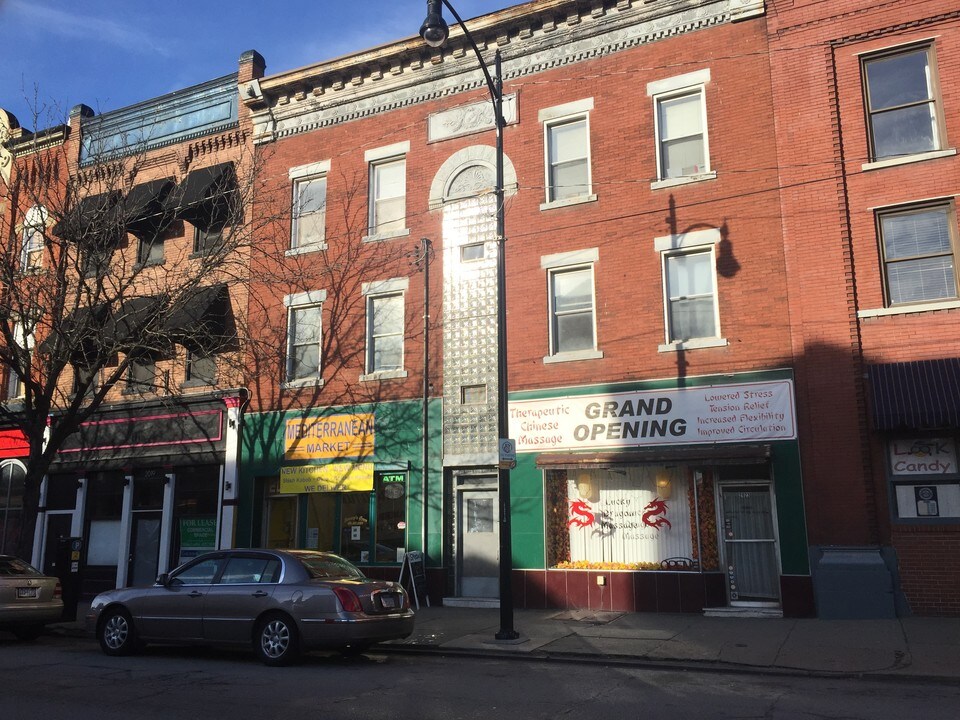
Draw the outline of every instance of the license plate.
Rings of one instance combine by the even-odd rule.
[[[38,597],[38,588],[22,587],[17,587],[17,599],[34,599]]]
[[[384,608],[392,609],[397,607],[397,600],[396,596],[392,595],[381,595],[381,602]]]

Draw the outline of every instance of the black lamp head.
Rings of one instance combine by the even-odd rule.
[[[442,11],[441,0],[427,0],[427,15],[420,29],[420,34],[429,47],[440,47],[445,43],[449,35],[449,29],[447,24],[442,15]]]

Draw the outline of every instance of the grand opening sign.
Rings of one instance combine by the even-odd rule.
[[[780,381],[723,385],[671,390],[658,390],[562,397],[539,400],[513,401],[509,406],[511,437],[517,440],[517,452],[635,447],[659,445],[783,440],[796,438],[796,427],[792,381]]]

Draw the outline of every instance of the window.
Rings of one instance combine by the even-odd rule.
[[[24,385],[20,376],[13,368],[8,368],[7,373],[6,394],[5,396],[7,400],[14,400],[23,398],[25,394],[25,390]]]
[[[164,259],[164,240],[163,235],[151,235],[140,239],[138,249],[138,263],[141,265],[161,264]]]
[[[293,186],[292,211],[292,228],[290,253],[325,249],[325,229],[327,193],[327,178],[331,165],[329,159],[291,168],[288,174]]]
[[[32,355],[35,344],[35,339],[31,331],[24,324],[22,320],[13,323],[12,334],[17,347],[11,348],[12,356],[27,364],[23,367],[29,367],[32,361]],[[22,375],[13,366],[8,366],[6,379],[5,400],[15,400],[24,398],[26,390]]]
[[[550,273],[551,327],[551,354],[590,349],[595,348],[592,266],[559,270]]]
[[[864,58],[862,65],[865,89],[871,160],[906,156],[943,149],[943,129],[937,106],[936,65],[932,46],[925,46]]]
[[[363,292],[366,298],[367,319],[366,328],[366,375],[360,379],[382,379],[386,377],[404,377],[403,359],[405,324],[404,309],[404,294],[408,288],[409,278],[397,278],[389,280],[363,284]]]
[[[369,165],[369,233],[375,238],[390,237],[407,233],[406,224],[406,155],[409,151],[409,142],[404,142],[368,151],[364,156]]]
[[[544,125],[546,182],[546,207],[553,205],[562,205],[596,199],[591,193],[589,127],[588,114],[593,108],[593,99],[589,98],[542,110],[539,114],[539,119]]]
[[[216,355],[208,353],[201,353],[193,351],[188,351],[186,366],[186,375],[185,379],[187,384],[208,385],[214,385],[216,381],[217,369]]]
[[[128,367],[127,386],[127,392],[140,392],[154,389],[156,384],[157,374],[157,368],[155,360],[150,357],[141,357],[131,361]]]
[[[955,257],[957,249],[957,224],[953,204],[947,202],[905,209],[878,212],[878,222],[888,305],[923,302],[958,298],[958,290]]]
[[[319,381],[321,376],[322,305],[326,298],[325,291],[314,291],[287,297],[285,301],[288,309],[288,329],[286,375],[288,384],[306,381]]]
[[[405,226],[406,209],[405,204],[405,159],[374,164],[371,168],[371,182],[372,194],[371,233],[380,234],[402,230]]]
[[[291,248],[304,248],[322,245],[325,237],[325,224],[326,192],[327,184],[326,177],[316,177],[296,181],[294,185],[294,229],[291,244]]]
[[[199,226],[195,227],[195,233],[194,252],[197,254],[204,254],[213,252],[220,248],[223,238],[223,233],[226,223],[224,222],[216,222],[204,227]]]
[[[549,355],[544,358],[545,362],[586,359],[602,357],[602,353],[597,351],[593,265],[599,257],[597,249],[557,254],[541,258],[541,266],[547,270],[549,306]]]
[[[461,387],[461,405],[485,405],[487,401],[487,389],[486,385],[467,385]]]
[[[688,180],[714,176],[710,169],[705,98],[705,84],[711,77],[708,69],[648,84],[648,94],[654,97],[658,177],[660,181]]]
[[[942,523],[946,518],[955,521],[960,517],[960,475],[957,471],[958,453],[957,437],[947,434],[936,436],[901,436],[888,441],[888,473],[895,500],[893,510],[895,519],[919,522]]]
[[[73,368],[74,372],[74,380],[73,391],[75,395],[80,391],[81,387],[84,388],[83,392],[91,394],[96,392],[100,384],[100,375],[99,371],[76,363]]]
[[[20,265],[22,272],[29,272],[39,269],[42,265],[43,253],[45,246],[45,239],[46,223],[48,215],[46,209],[40,206],[34,206],[27,211],[24,218],[22,233],[22,247]]]
[[[655,249],[661,252],[663,272],[666,337],[667,344],[659,347],[662,352],[680,348],[710,347],[727,344],[720,336],[716,273],[715,248],[721,238],[719,229],[708,229],[678,235],[656,238]]]

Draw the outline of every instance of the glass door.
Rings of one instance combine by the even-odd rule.
[[[732,605],[778,605],[780,599],[778,547],[771,485],[767,483],[720,483],[721,530],[729,600]]]

